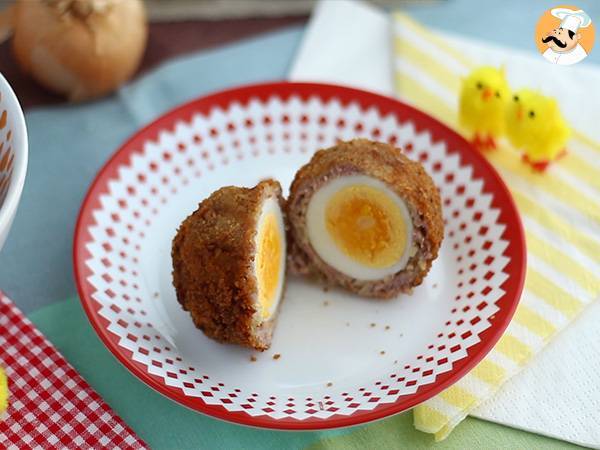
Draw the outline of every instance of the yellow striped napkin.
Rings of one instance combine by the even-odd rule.
[[[414,409],[414,420],[416,429],[434,434],[436,440],[443,440],[470,412],[495,393],[499,387],[531,360],[560,330],[564,328],[591,302],[600,295],[600,145],[576,131],[568,145],[569,153],[565,158],[556,163],[543,175],[535,174],[520,161],[520,155],[506,142],[501,142],[498,150],[486,155],[509,186],[524,223],[528,254],[528,266],[524,292],[513,321],[494,349],[475,369],[457,383],[432,399]],[[477,65],[436,33],[426,29],[405,15],[396,12],[393,17],[395,89],[400,98],[423,109],[455,129],[459,129],[457,121],[457,101],[460,78]]]

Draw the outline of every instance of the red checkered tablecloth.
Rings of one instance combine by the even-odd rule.
[[[6,371],[10,393],[8,410],[0,417],[0,448],[24,449],[29,448],[99,448],[140,449],[148,447],[111,409],[54,347],[4,294],[0,291],[0,364]]]

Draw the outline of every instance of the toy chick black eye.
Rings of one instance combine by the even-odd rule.
[[[497,90],[495,93],[495,97],[498,98],[500,98],[501,95],[500,94]]]
[[[533,119],[534,117],[535,119],[535,112],[532,110],[533,111],[529,111],[529,117]]]
[[[476,87],[481,90],[483,88],[483,84],[481,82],[477,82]]]
[[[520,101],[519,100],[519,96],[518,95],[514,95],[516,96],[513,96],[513,100],[516,102]]]

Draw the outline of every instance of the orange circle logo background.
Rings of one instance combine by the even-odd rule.
[[[582,9],[576,6],[560,4],[562,5],[557,5],[545,11],[538,21],[535,32],[535,44],[542,55],[548,48],[546,44],[542,43],[542,39],[547,33],[560,26],[561,20],[551,14],[551,10],[555,8],[567,8],[576,11]],[[588,27],[579,29],[577,33],[582,35],[579,43],[589,55],[594,45],[595,39],[595,28],[593,18],[592,21]]]

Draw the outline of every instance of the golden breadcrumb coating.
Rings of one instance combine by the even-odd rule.
[[[271,179],[260,182],[255,188],[226,187],[219,189],[201,203],[196,211],[183,221],[172,243],[173,281],[179,302],[185,310],[189,311],[196,326],[208,336],[220,342],[234,343],[261,350],[269,347],[276,314],[265,323],[256,310],[257,284],[254,272],[255,243],[258,221],[264,201],[274,197],[283,206],[280,183]]]
[[[440,195],[432,180],[420,163],[411,160],[404,155],[401,150],[390,145],[362,139],[356,139],[348,142],[342,142],[330,148],[316,152],[310,161],[297,172],[290,188],[290,193],[286,206],[287,217],[290,225],[288,241],[289,266],[292,272],[303,274],[311,273],[319,276],[329,283],[337,284],[361,295],[380,298],[390,298],[401,292],[409,292],[415,286],[419,285],[429,270],[432,262],[437,256],[443,237],[443,222]],[[341,273],[324,262],[316,253],[309,242],[306,227],[306,213],[311,197],[319,188],[335,177],[362,174],[381,180],[406,203],[413,223],[413,245],[417,246],[416,253],[409,259],[405,268],[399,272],[375,281],[357,280]]]

